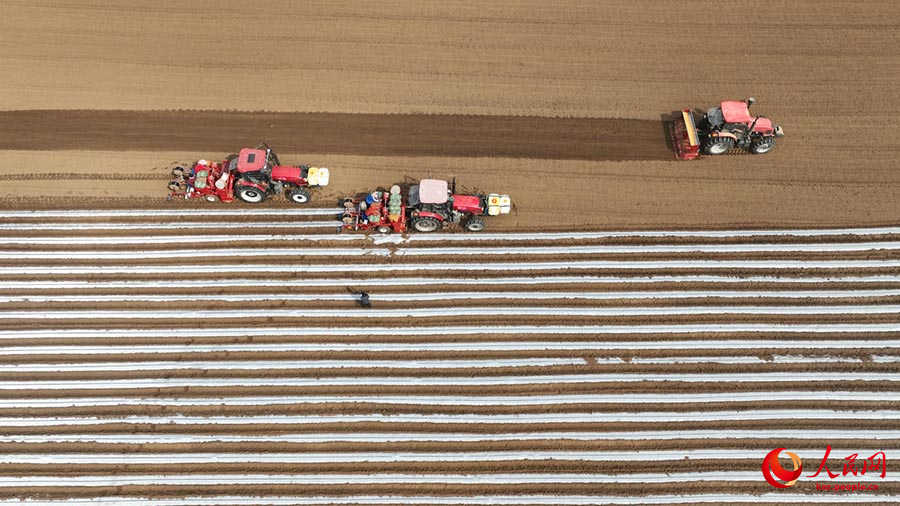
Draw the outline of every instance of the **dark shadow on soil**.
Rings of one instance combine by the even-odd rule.
[[[668,131],[664,121],[662,133],[659,121],[630,119],[408,114],[286,113],[206,111],[113,111],[78,110],[74,111],[0,111],[0,149],[27,150],[192,151],[201,156],[209,152],[229,152],[265,141],[278,152],[387,156],[495,157],[590,160],[669,160],[672,156],[671,146],[667,146]]]

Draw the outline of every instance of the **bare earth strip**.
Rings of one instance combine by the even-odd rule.
[[[244,113],[209,111],[8,111],[0,112],[0,150],[52,150],[81,149],[135,151],[199,150],[216,152],[232,150],[251,139],[263,139],[283,152],[309,152],[345,155],[394,156],[489,157],[604,160],[669,160],[672,156],[666,145],[666,135],[662,121],[590,118],[555,118],[500,116],[347,114],[331,113]]]
[[[614,228],[760,228],[894,226],[900,213],[900,173],[892,168],[896,154],[885,152],[885,159],[864,164],[842,151],[814,165],[807,160],[814,152],[787,156],[787,140],[783,152],[780,147],[766,158],[738,156],[702,160],[695,163],[668,161],[626,161],[546,160],[505,158],[424,157],[336,155],[303,150],[298,154],[280,150],[282,161],[330,167],[332,171],[331,185],[314,193],[311,206],[334,207],[340,198],[399,182],[431,177],[456,177],[462,189],[510,193],[514,206],[512,214],[488,220],[488,231],[596,230]],[[265,209],[272,211],[295,209],[277,195],[260,208],[237,202],[229,205],[182,201],[167,202],[165,185],[171,166],[204,158],[219,159],[243,146],[266,140],[263,132],[216,151],[203,150],[146,152],[100,151],[4,151],[0,174],[14,175],[19,179],[0,181],[0,209],[36,209],[161,208],[180,212],[188,219],[213,220],[222,211]],[[97,179],[98,174],[116,174],[116,179]],[[154,174],[159,179],[145,179],[145,174]],[[142,179],[126,180],[132,173]],[[302,130],[296,133],[302,142]]]

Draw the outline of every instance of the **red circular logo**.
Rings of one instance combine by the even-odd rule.
[[[781,451],[785,450],[785,448],[777,448],[768,453],[764,459],[761,467],[764,478],[768,483],[777,488],[787,488],[795,484],[802,472],[802,463],[799,457],[795,454],[791,452],[784,452],[791,458],[794,469],[790,471],[785,470],[779,462],[778,457]],[[787,482],[783,484],[777,481],[775,478]]]

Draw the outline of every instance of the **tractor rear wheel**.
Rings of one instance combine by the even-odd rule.
[[[265,194],[257,188],[249,186],[236,186],[236,192],[241,200],[250,203],[262,203],[265,199]]]
[[[479,232],[485,229],[485,223],[482,217],[474,216],[470,216],[467,220],[465,224],[465,230],[472,232]]]
[[[735,142],[733,138],[729,137],[709,137],[704,143],[702,147],[703,153],[709,155],[720,155],[725,154],[733,148]]]
[[[304,204],[309,202],[311,197],[309,191],[302,188],[298,188],[293,190],[288,193],[287,198],[292,202],[298,204]]]
[[[761,138],[753,141],[750,145],[749,149],[751,153],[756,154],[764,154],[772,150],[775,146],[775,139],[770,137],[766,138]]]
[[[429,217],[421,217],[419,218],[415,218],[411,223],[412,228],[419,232],[426,233],[433,232],[442,229],[442,223],[435,218]]]

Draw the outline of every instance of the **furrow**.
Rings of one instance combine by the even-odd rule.
[[[610,441],[614,442],[699,440],[704,443],[708,441],[778,440],[783,441],[832,440],[846,438],[863,441],[900,440],[900,430],[854,430],[851,436],[845,429],[836,430],[820,429],[799,430],[795,429],[737,429],[681,430],[643,430],[590,432],[580,431],[558,432],[554,431],[530,432],[472,433],[437,432],[431,433],[402,432],[376,433],[353,431],[339,433],[237,434],[230,432],[226,433],[196,434],[163,433],[111,434],[89,433],[0,435],[0,443],[44,444],[53,443],[142,444],[192,445],[218,443],[315,444],[353,443],[464,443],[525,441],[529,442],[548,441],[559,443],[563,441],[589,442],[594,441]]]
[[[370,301],[399,302],[514,299],[531,300],[604,300],[663,299],[744,298],[814,298],[818,299],[849,298],[900,297],[900,289],[855,290],[774,290],[736,291],[732,290],[712,291],[644,291],[622,292],[522,292],[504,291],[395,293],[370,294]],[[242,294],[194,294],[172,293],[170,294],[148,295],[120,294],[116,295],[42,295],[0,296],[0,304],[21,303],[67,303],[144,302],[157,303],[202,301],[225,302],[241,302],[272,301],[283,302],[340,301],[359,301],[359,294],[288,294],[264,293]]]
[[[91,372],[201,370],[205,371],[226,370],[283,370],[287,371],[311,369],[319,370],[386,369],[406,370],[485,369],[574,366],[621,366],[638,368],[647,365],[735,365],[860,364],[891,364],[900,363],[900,355],[875,355],[863,357],[805,356],[776,355],[771,357],[745,356],[699,357],[610,357],[450,360],[259,360],[237,359],[218,361],[203,361],[191,360],[161,361],[137,360],[126,362],[102,362],[96,361],[81,363],[74,362],[52,363],[0,363],[0,373]],[[32,360],[40,357],[30,356]]]
[[[653,261],[641,260],[623,261],[578,260],[563,262],[505,262],[485,263],[481,262],[457,263],[321,264],[293,264],[273,266],[269,264],[230,264],[214,265],[192,264],[178,266],[177,273],[207,274],[237,273],[245,276],[248,272],[309,273],[338,273],[465,271],[547,271],[598,270],[651,271],[667,269],[735,269],[739,270],[796,269],[807,271],[825,269],[900,269],[900,260],[663,260]],[[125,274],[134,275],[173,274],[173,267],[168,265],[107,265],[65,266],[54,265],[50,266],[0,266],[0,276],[17,275],[44,275],[48,276],[65,275]],[[15,258],[29,255],[19,252]]]
[[[220,288],[280,288],[384,286],[483,285],[489,282],[492,287],[507,285],[617,284],[716,283],[728,284],[749,283],[809,284],[832,283],[865,284],[900,283],[900,275],[881,274],[866,276],[844,276],[838,275],[826,277],[806,276],[802,277],[782,276],[737,276],[695,275],[672,276],[662,275],[625,277],[609,276],[552,276],[480,278],[405,278],[399,277],[371,278],[329,279],[314,278],[298,280],[248,279],[227,278],[204,280],[180,279],[177,285],[183,289]],[[0,287],[0,293],[4,290],[54,290],[58,289],[75,290],[111,290],[124,289],[131,290],[172,288],[172,280],[146,281],[84,281],[58,280],[54,281],[5,281]],[[710,291],[713,295],[718,292]]]
[[[0,488],[17,487],[116,486],[173,484],[196,485],[233,485],[288,484],[300,485],[393,484],[417,483],[434,484],[543,484],[551,483],[568,484],[686,483],[700,481],[723,482],[759,482],[759,470],[754,472],[742,471],[725,471],[678,473],[659,473],[606,475],[600,474],[535,473],[447,474],[391,474],[383,473],[339,475],[319,474],[300,475],[218,474],[178,476],[162,475],[125,475],[95,476],[87,475],[65,476],[0,476]],[[858,476],[839,476],[833,480],[840,482],[860,482],[897,483],[900,478],[888,474],[884,480],[873,474]]]
[[[583,451],[491,451],[475,452],[469,451],[447,452],[339,452],[319,453],[315,452],[295,453],[274,452],[270,453],[167,453],[157,454],[147,453],[127,454],[105,453],[58,453],[0,454],[0,464],[59,465],[101,464],[168,464],[176,462],[180,464],[257,463],[347,463],[366,462],[375,463],[398,462],[429,462],[460,461],[473,462],[547,460],[618,462],[626,460],[640,462],[690,460],[754,460],[759,458],[759,450],[751,451],[732,449],[700,449],[694,450]],[[872,455],[882,450],[871,448],[833,449],[836,454],[849,454]],[[795,452],[803,459],[821,459],[821,450],[799,449]]]
[[[212,309],[179,311],[180,318],[201,320],[205,318],[216,320],[253,318],[291,317],[314,318],[427,318],[461,316],[593,316],[597,317],[699,315],[853,315],[900,314],[900,305],[880,305],[789,306],[691,306],[669,307],[618,307],[614,308],[592,307],[491,307],[431,308],[346,310],[342,309],[245,309],[223,310]],[[89,310],[55,311],[45,310],[41,311],[0,311],[0,319],[7,321],[16,320],[47,320],[92,319],[111,320],[172,319],[171,310]]]
[[[307,378],[303,377],[281,378],[179,378],[175,377],[138,379],[71,380],[0,381],[0,391],[13,390],[59,389],[88,389],[109,390],[134,388],[211,387],[249,387],[270,386],[274,387],[393,386],[477,386],[602,383],[659,382],[717,383],[725,381],[747,383],[773,383],[802,380],[807,383],[837,381],[900,382],[900,372],[818,372],[813,373],[789,372],[719,373],[672,373],[658,374],[637,372],[633,373],[579,374],[530,376],[436,377],[405,376],[374,377],[364,376]]]
[[[261,406],[303,404],[352,403],[436,406],[536,406],[558,404],[681,404],[740,403],[777,400],[781,402],[813,401],[882,402],[900,402],[900,392],[779,391],[775,392],[744,392],[681,394],[675,393],[656,394],[650,393],[606,394],[510,395],[500,396],[490,395],[476,396],[459,394],[419,396],[414,395],[402,396],[381,395],[313,396],[294,397],[286,396],[261,396],[196,398],[148,397],[103,397],[0,399],[0,409],[13,409],[118,406],[164,406],[168,407],[189,406]]]
[[[0,427],[50,427],[107,424],[166,424],[170,426],[213,425],[256,425],[261,424],[282,425],[375,422],[391,424],[411,423],[444,424],[504,424],[508,425],[549,424],[606,423],[690,422],[779,420],[787,418],[795,420],[838,420],[851,421],[864,417],[869,420],[888,421],[900,421],[900,411],[878,410],[843,411],[819,409],[783,409],[779,410],[652,412],[614,412],[546,414],[476,415],[472,414],[436,415],[403,414],[399,415],[368,414],[364,415],[266,415],[235,417],[225,416],[211,416],[197,417],[174,415],[166,417],[129,416],[125,417],[0,417]]]
[[[895,333],[900,331],[900,323],[844,324],[839,323],[817,324],[722,324],[644,325],[530,325],[377,327],[369,328],[347,327],[283,327],[229,328],[225,327],[178,329],[70,329],[0,330],[0,339],[92,339],[167,338],[292,336],[390,336],[541,335],[648,334],[751,333],[826,334]],[[476,350],[485,348],[484,343],[437,343],[433,345],[381,344],[367,345],[316,344],[298,345],[297,350],[313,350],[365,349],[373,351],[448,349]],[[589,349],[590,345],[552,342],[541,344],[514,342],[488,344],[487,349],[525,350],[532,349],[557,349],[561,346],[571,349]],[[833,345],[853,348],[880,347],[897,347],[900,341],[885,339],[874,341],[859,340],[834,341]],[[662,343],[628,343],[635,347],[653,346],[679,349],[714,348],[712,342],[690,342],[675,341]],[[803,346],[795,340],[774,341],[769,347],[778,348],[802,346],[820,348],[825,344],[820,341],[808,341]],[[738,342],[723,341],[721,347],[742,348],[741,341],[734,339]],[[622,348],[622,343],[611,343],[596,344],[604,349],[608,346]],[[759,348],[763,343],[758,341],[744,344]]]
[[[573,255],[657,254],[698,253],[720,254],[729,253],[811,253],[869,252],[900,250],[900,241],[846,243],[782,244],[644,245],[636,246],[612,245],[588,246],[571,245],[565,246],[493,247],[477,246],[460,247],[374,248],[311,248],[277,247],[236,248],[206,246],[192,249],[98,250],[27,250],[31,259],[87,259],[108,260],[178,258],[204,258],[212,255],[235,258],[288,256],[293,257],[317,256],[328,257],[357,256],[383,256],[400,257],[530,255],[550,256]],[[183,236],[99,237],[9,237],[0,239],[0,244],[8,246],[81,245],[126,245],[213,244],[231,242],[249,243],[271,241],[291,242],[301,240],[303,236],[281,235],[264,236],[250,235],[233,235],[211,236]],[[17,259],[22,257],[22,250],[0,250],[0,259]]]

